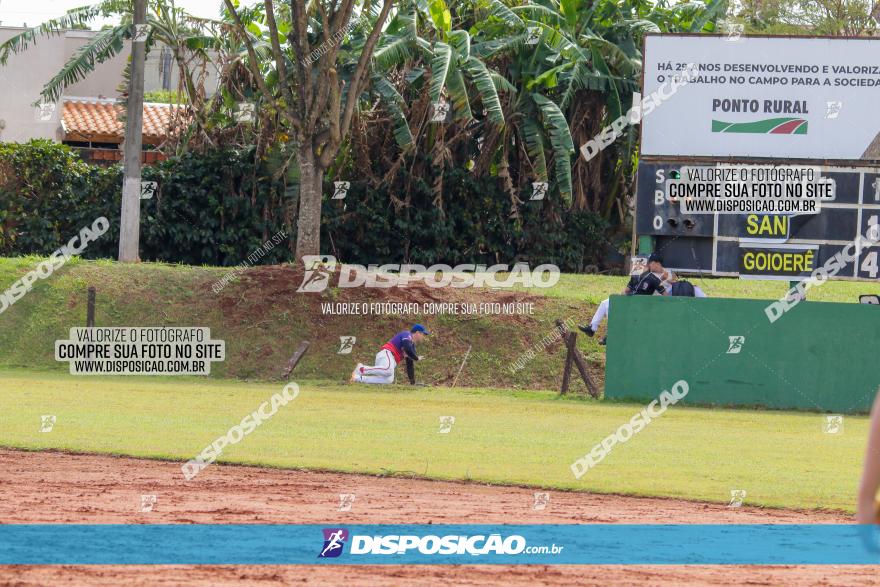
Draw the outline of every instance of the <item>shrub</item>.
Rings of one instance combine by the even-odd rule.
[[[565,271],[582,271],[587,264],[597,264],[605,247],[606,223],[590,212],[571,213],[552,191],[543,201],[528,201],[528,193],[520,194],[519,218],[512,217],[510,197],[493,177],[476,177],[462,168],[445,171],[443,209],[435,205],[429,182],[417,177],[409,178],[410,194],[396,196],[409,204],[396,207],[385,189],[377,189],[355,178],[345,200],[324,199],[322,249],[349,263],[488,264],[526,261],[533,265],[552,262]],[[263,161],[256,161],[254,148],[184,154],[144,168],[143,181],[157,181],[160,189],[152,199],[141,201],[141,258],[145,260],[226,266],[238,264],[281,229],[290,236],[286,246],[275,247],[258,261],[263,264],[281,263],[293,258],[296,189],[266,170]],[[121,166],[101,167],[85,164],[71,148],[40,139],[24,144],[0,144],[0,255],[49,254],[101,215],[111,220],[111,229],[83,253],[86,258],[115,258],[117,254],[122,177]],[[328,182],[324,193],[332,194],[332,183]]]

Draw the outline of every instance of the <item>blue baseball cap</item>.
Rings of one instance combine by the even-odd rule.
[[[419,324],[415,324],[411,329],[411,332],[415,333],[416,332],[420,332],[426,335],[430,335],[431,334],[423,325]]]

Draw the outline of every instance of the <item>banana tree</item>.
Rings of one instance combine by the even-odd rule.
[[[401,5],[385,30],[373,60],[371,89],[391,119],[394,135],[403,157],[420,147],[430,154],[435,206],[443,208],[443,170],[453,155],[450,149],[450,138],[454,144],[461,133],[472,134],[475,128],[484,127],[499,129],[504,127],[505,121],[500,95],[508,85],[498,73],[492,70],[472,50],[472,37],[468,30],[454,26],[455,17],[444,0],[408,1]]]
[[[98,18],[118,17],[119,24],[105,28],[92,37],[74,53],[54,76],[46,82],[40,94],[42,101],[57,102],[66,88],[86,78],[99,64],[115,57],[124,51],[126,41],[131,40],[133,34],[132,19],[132,4],[130,0],[105,0],[95,4],[72,9],[61,16],[25,30],[0,45],[0,66],[5,65],[12,55],[25,51],[42,37],[61,35],[66,29],[86,27]],[[194,77],[193,59],[206,63],[210,58],[205,49],[209,40],[216,38],[218,21],[194,17],[175,5],[174,0],[152,0],[148,3],[147,22],[149,26],[146,42],[148,52],[159,44],[168,47],[178,67],[183,87],[190,104],[195,103],[198,97],[197,82]]]
[[[714,20],[723,14],[724,0],[686,3],[686,8],[667,7],[666,3],[655,4],[646,0],[539,0],[529,3],[506,0],[481,0],[486,14],[479,27],[489,39],[475,49],[483,58],[503,69],[510,83],[517,88],[519,98],[509,106],[518,114],[508,113],[508,121],[520,121],[516,134],[525,141],[534,177],[541,177],[547,153],[543,148],[549,141],[554,162],[555,180],[564,198],[569,192],[575,209],[591,209],[608,218],[616,205],[622,221],[625,214],[622,198],[633,175],[637,133],[632,128],[610,149],[590,161],[564,153],[567,144],[580,145],[596,135],[603,127],[623,114],[631,106],[633,93],[638,91],[642,64],[641,43],[645,32],[684,30],[696,32],[713,30]],[[567,126],[554,125],[560,114]],[[542,96],[534,105],[535,96]]]

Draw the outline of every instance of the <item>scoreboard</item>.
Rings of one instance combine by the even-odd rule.
[[[640,161],[637,180],[636,234],[654,236],[654,249],[662,253],[665,266],[681,272],[766,279],[797,280],[807,277],[856,239],[867,234],[869,226],[880,224],[880,169],[869,167],[818,166],[822,177],[834,181],[835,200],[822,203],[818,214],[742,214],[714,213],[682,214],[680,202],[667,198],[667,180],[681,176],[683,167],[712,164],[675,161]],[[877,279],[880,274],[878,250],[871,248],[861,252],[836,275],[838,279]]]
[[[639,97],[640,157],[637,175],[635,228],[639,240],[639,253],[661,252],[665,265],[681,272],[798,281],[821,269],[838,279],[875,280],[880,278],[880,245],[860,246],[880,223],[880,118],[876,113],[880,69],[876,64],[880,39],[650,33],[643,38],[642,92]],[[808,182],[780,175],[808,171]],[[730,166],[738,168],[739,180],[727,179]],[[814,201],[821,186],[829,189]]]

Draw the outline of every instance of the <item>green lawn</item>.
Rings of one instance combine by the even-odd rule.
[[[333,289],[317,296],[297,293],[300,277],[289,267],[253,268],[215,294],[212,288],[230,269],[153,263],[123,264],[74,258],[49,278],[35,282],[34,289],[0,315],[0,367],[65,372],[68,366],[54,361],[54,340],[67,338],[70,326],[85,326],[87,287],[97,287],[97,326],[210,326],[213,337],[226,340],[226,361],[212,365],[212,379],[229,378],[264,381],[279,376],[302,339],[313,343],[297,371],[303,378],[344,381],[357,361],[370,361],[379,347],[394,333],[418,320],[437,333],[424,347],[424,354],[432,359],[419,367],[420,381],[446,383],[453,381],[470,344],[474,344],[458,385],[528,389],[558,388],[564,359],[562,344],[542,345],[541,340],[555,331],[554,319],[570,319],[575,323],[587,322],[598,302],[623,288],[627,277],[564,274],[553,289],[529,289],[527,300],[534,303],[534,314],[520,316],[392,315],[372,316],[323,314],[321,302],[412,301],[446,301],[453,302],[511,301],[512,292],[450,288],[418,293],[411,290]],[[783,282],[693,278],[712,297],[779,299],[787,286]],[[880,283],[830,282],[810,292],[810,299],[856,303],[859,293],[880,293]],[[39,257],[0,258],[0,292],[39,263]],[[578,345],[586,356],[593,376],[601,386],[604,380],[605,349],[598,344],[598,338],[579,337]],[[357,336],[358,343],[352,355],[336,355],[340,336]],[[510,367],[528,351],[535,351],[526,369],[511,372]]]
[[[569,465],[635,414],[642,406],[560,398],[552,392],[470,389],[347,386],[307,381],[299,397],[237,445],[227,448],[221,461],[287,467],[472,480],[494,483],[727,502],[732,488],[747,490],[746,503],[793,508],[828,508],[852,511],[867,428],[867,418],[846,416],[843,435],[823,434],[821,414],[673,408],[624,445],[617,446],[601,464],[576,481]],[[94,378],[4,369],[0,373],[0,445],[28,449],[56,449],[188,460],[280,389],[282,385],[187,378]],[[40,433],[40,415],[53,414],[58,419],[52,432]],[[439,434],[439,417],[456,417],[451,433]]]
[[[212,287],[231,269],[154,263],[120,264],[108,261],[73,260],[46,280],[38,280],[30,291],[0,315],[0,367],[63,372],[69,367],[54,360],[54,340],[67,339],[71,326],[85,326],[87,287],[97,287],[97,326],[209,326],[213,338],[226,341],[226,360],[211,366],[212,378],[268,380],[279,376],[301,341],[308,340],[312,343],[297,372],[311,379],[346,381],[356,361],[368,362],[392,335],[418,321],[437,333],[423,349],[432,360],[420,366],[418,378],[426,382],[451,382],[471,342],[475,343],[459,381],[459,385],[535,388],[556,388],[564,355],[553,348],[538,354],[527,369],[512,375],[507,368],[554,328],[554,319],[589,314],[591,305],[569,299],[536,297],[535,315],[499,319],[492,315],[462,317],[454,315],[336,315],[323,313],[321,303],[342,302],[410,301],[415,302],[509,300],[510,292],[481,292],[447,289],[429,296],[404,290],[332,289],[320,295],[297,293],[301,277],[290,267],[259,267],[247,271],[216,294]],[[0,292],[39,263],[39,257],[0,258]],[[358,337],[353,355],[337,355],[342,335]],[[596,340],[583,340],[582,348],[602,359]]]

